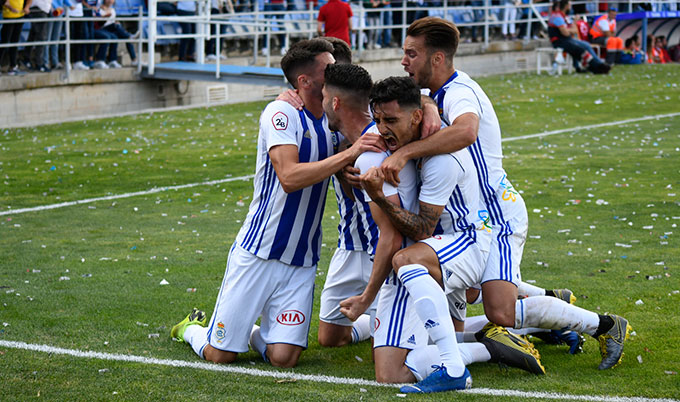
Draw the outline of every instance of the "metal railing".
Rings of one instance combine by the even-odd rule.
[[[251,12],[211,15],[210,0],[196,0],[196,15],[189,16],[167,15],[160,16],[157,12],[157,2],[170,0],[149,0],[147,16],[140,7],[136,16],[117,17],[116,21],[135,22],[140,34],[137,38],[111,40],[73,39],[70,22],[99,21],[105,22],[108,18],[96,17],[73,17],[66,13],[65,17],[29,19],[0,19],[0,24],[25,23],[44,23],[52,21],[61,21],[65,22],[64,39],[35,42],[8,43],[0,44],[0,48],[31,46],[65,45],[65,73],[62,78],[69,82],[71,78],[71,49],[73,45],[121,43],[134,43],[138,52],[137,72],[141,72],[142,66],[143,44],[147,44],[147,63],[149,75],[154,73],[157,41],[191,39],[196,41],[196,59],[198,63],[205,63],[205,40],[215,40],[215,55],[221,55],[223,40],[246,40],[252,43],[253,55],[252,64],[259,64],[260,42],[267,48],[265,66],[271,66],[272,40],[274,36],[281,35],[284,46],[296,37],[310,38],[316,35],[318,10],[313,9],[310,2],[309,9],[288,11],[270,11],[256,10]],[[354,48],[359,55],[365,51],[364,38],[372,31],[376,31],[376,36],[382,34],[403,44],[410,16],[416,13],[434,15],[453,20],[460,29],[482,30],[483,46],[487,47],[491,39],[491,29],[500,26],[505,22],[499,17],[512,8],[517,8],[517,16],[505,23],[525,26],[523,38],[528,41],[532,36],[532,26],[539,24],[545,29],[551,3],[530,1],[526,4],[516,5],[512,4],[492,5],[490,0],[479,0],[484,4],[477,6],[461,6],[459,0],[443,0],[437,5],[411,7],[404,1],[400,6],[367,10],[361,3],[352,6],[355,15]],[[196,26],[195,33],[180,33],[164,34],[158,32],[158,26],[165,23],[190,23]],[[587,11],[586,16],[598,16],[604,12],[598,11],[601,1],[572,1],[573,6],[584,5]],[[366,25],[367,13],[380,12],[377,24]],[[630,11],[647,2],[642,0],[627,0]],[[676,2],[665,0],[654,3],[657,8],[672,7]],[[216,57],[216,77],[219,78],[220,57]],[[399,14],[403,23],[395,24],[391,18]],[[145,26],[147,35],[143,34]]]

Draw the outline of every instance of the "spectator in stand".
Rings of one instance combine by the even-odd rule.
[[[553,47],[557,48],[561,48],[572,56],[573,62],[577,71],[582,72],[586,70],[590,71],[596,74],[606,74],[610,71],[610,66],[597,57],[592,48],[587,42],[581,41],[575,38],[578,34],[576,26],[569,21],[566,16],[571,7],[570,0],[559,0],[554,3],[548,23],[548,34]]]
[[[121,23],[116,21],[116,12],[114,6],[116,0],[104,0],[100,7],[99,15],[108,19],[104,22],[99,30],[95,30],[95,33],[99,32],[114,40],[119,39],[124,39],[137,38],[140,33],[138,32],[134,35],[125,30]],[[121,68],[122,66],[118,61],[118,56],[117,51],[118,45],[115,41],[108,45],[108,58],[106,59],[108,68]],[[125,43],[126,47],[130,57],[132,66],[137,64],[136,52],[132,43]],[[100,56],[106,55],[106,51],[102,51],[99,55],[98,60],[105,60]]]
[[[621,57],[621,64],[641,64],[643,61],[643,54],[637,46],[637,42],[639,37],[636,35],[627,39],[626,38],[624,51]]]
[[[383,0],[363,0],[363,5],[366,10],[366,25],[369,30],[367,31],[368,41],[368,48],[371,49],[381,48],[379,41],[380,31],[372,28],[380,25],[381,13],[379,10],[384,7],[388,3]]]
[[[591,42],[600,45],[606,46],[607,52],[606,61],[608,64],[612,64],[620,62],[620,58],[623,50],[624,44],[622,39],[615,36],[616,32],[616,22],[617,8],[610,7],[607,13],[597,18],[593,23],[590,30]]]
[[[10,20],[19,21],[16,23],[3,23],[0,33],[0,43],[4,44],[13,43],[18,43],[23,26],[23,22],[21,22],[21,18],[29,12],[31,0],[6,0],[2,8],[2,15],[4,20]],[[18,47],[2,47],[0,50],[0,68],[6,54],[9,54],[9,64],[7,73],[12,76],[22,74],[19,69],[17,59]]]
[[[53,19],[47,23],[47,32],[46,39],[50,41],[58,41],[61,37],[63,25],[63,18],[65,14],[65,9],[68,8],[72,10],[75,8],[73,0],[52,0],[52,12],[51,12]],[[45,47],[43,53],[43,65],[53,69],[62,69],[63,65],[59,60],[59,44],[52,44]]]
[[[70,13],[70,17],[75,17],[71,27],[71,32],[73,32],[73,39],[78,40],[90,40],[94,39],[94,26],[93,21],[89,20],[83,21],[78,21],[79,18],[91,18],[96,7],[96,3],[91,5],[87,0],[76,0],[77,2],[74,9]],[[73,70],[89,70],[93,65],[94,44],[83,43],[75,46],[74,58],[76,61],[73,66]]]
[[[504,0],[505,6],[503,10],[503,22],[501,28],[502,35],[508,40],[512,40],[516,39],[516,30],[517,10],[517,6],[521,5],[521,0]]]
[[[264,6],[264,12],[277,12],[286,11],[286,6],[284,0],[267,0]],[[276,35],[279,44],[280,50],[281,55],[284,55],[286,51],[285,35],[283,34]],[[271,20],[277,20],[282,23],[285,15],[278,13],[280,14],[268,14],[267,17]],[[262,54],[265,55],[268,53],[268,44],[265,43],[262,49]],[[275,31],[283,30],[283,28],[275,25],[274,24],[273,29]]]
[[[226,14],[235,14],[234,5],[231,0],[211,0],[211,16]],[[207,42],[206,51],[206,61],[213,61],[217,59],[216,42],[216,38],[212,38]],[[210,28],[211,30],[211,36],[215,36],[217,32],[217,25],[211,24]],[[219,28],[220,35],[226,33],[227,26],[220,23]],[[221,52],[224,48],[220,42],[220,52],[219,56],[220,60],[227,59]]]
[[[680,62],[680,41],[679,43],[673,46],[668,50],[671,60],[675,62]]]
[[[673,62],[672,61],[672,59],[668,50],[668,43],[666,37],[667,36],[661,35],[656,38],[659,42],[661,51],[662,59],[667,63]]]
[[[317,32],[319,36],[326,36],[335,37],[344,40],[347,44],[351,44],[349,35],[352,28],[351,23],[352,11],[348,3],[343,2],[340,0],[329,0],[319,11],[317,27]]]
[[[577,29],[578,34],[578,38],[583,41],[587,41],[589,40],[589,36],[590,26],[587,21],[587,17],[585,15],[581,15],[583,16],[578,17],[575,22]]]
[[[664,40],[660,35],[654,39],[654,47],[653,49],[655,57],[658,57],[658,64],[665,64],[671,62],[670,56],[666,50],[663,45]]]
[[[45,72],[50,72],[49,68],[43,64],[43,57],[44,45],[26,46],[24,49],[24,59],[27,67],[36,71]],[[30,5],[29,13],[26,18],[35,19],[48,19],[51,8],[51,0],[33,0]],[[32,22],[29,33],[28,42],[42,42],[47,40],[47,29],[48,21],[43,22]]]
[[[180,39],[179,48],[179,61],[195,61],[195,38],[186,38]],[[178,16],[194,16],[196,12],[196,1],[178,1],[176,7]],[[196,34],[196,24],[192,22],[180,22],[180,26],[182,30],[182,34]]]
[[[647,54],[646,53],[647,63],[652,64],[657,64],[661,62],[660,56],[657,51],[656,53],[654,47],[654,38],[652,34],[648,34],[646,40],[646,48]]]

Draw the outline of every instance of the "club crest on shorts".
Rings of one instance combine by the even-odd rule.
[[[285,310],[278,315],[276,319],[278,323],[283,325],[292,326],[299,325],[305,322],[305,315],[301,312],[297,310]]]
[[[278,130],[283,130],[287,129],[288,122],[288,118],[287,115],[282,112],[276,112],[272,118],[272,123],[275,129]]]
[[[217,325],[217,329],[215,333],[216,340],[218,343],[222,343],[226,335],[225,327],[223,323],[218,321]]]

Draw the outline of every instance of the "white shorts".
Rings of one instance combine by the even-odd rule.
[[[389,346],[411,350],[419,346],[427,345],[429,337],[422,321],[417,314],[413,305],[413,300],[394,272],[392,272],[380,290],[375,322],[374,343],[374,348]]]
[[[352,326],[353,322],[340,312],[340,302],[350,297],[362,294],[366,287],[372,271],[373,263],[371,257],[367,252],[341,249],[336,250],[330,262],[327,276],[321,296],[319,317],[321,321],[332,324],[344,326]],[[367,310],[365,314],[374,314],[377,304],[377,298]]]
[[[438,256],[445,290],[449,303],[449,310],[453,318],[464,322],[466,314],[466,302],[465,291],[480,282],[484,271],[487,254],[485,249],[490,240],[490,234],[484,230],[477,230],[471,235],[465,232],[457,233],[453,235],[436,235],[420,241],[431,247]]]
[[[493,226],[491,243],[485,269],[481,283],[493,280],[501,280],[510,282],[518,286],[521,281],[520,266],[528,229],[528,218],[524,202],[519,194],[515,194],[513,198],[500,201],[506,223],[499,225]]]
[[[289,265],[276,260],[263,260],[234,244],[230,252],[223,281],[209,326],[208,339],[211,346],[220,350],[241,353],[248,351],[248,344],[251,330],[257,319],[261,316],[261,335],[266,344],[285,343],[307,348],[308,336],[313,300],[314,283],[316,274],[316,267],[298,267]]]

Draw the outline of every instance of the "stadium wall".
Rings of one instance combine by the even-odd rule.
[[[0,76],[0,128],[31,126],[136,113],[151,110],[181,107],[196,107],[214,104],[235,103],[271,99],[286,87],[194,81],[171,81],[140,79],[132,67],[114,70],[72,71],[68,83],[62,78],[62,72],[28,74],[20,77]],[[477,53],[481,50],[471,45],[462,48],[455,60],[456,68],[476,76],[535,70],[535,57],[533,51],[521,45],[519,49],[499,49],[495,52]],[[364,52],[357,61],[368,70],[376,80],[393,75],[404,75],[399,62],[402,54],[399,49],[385,49],[381,51]]]

